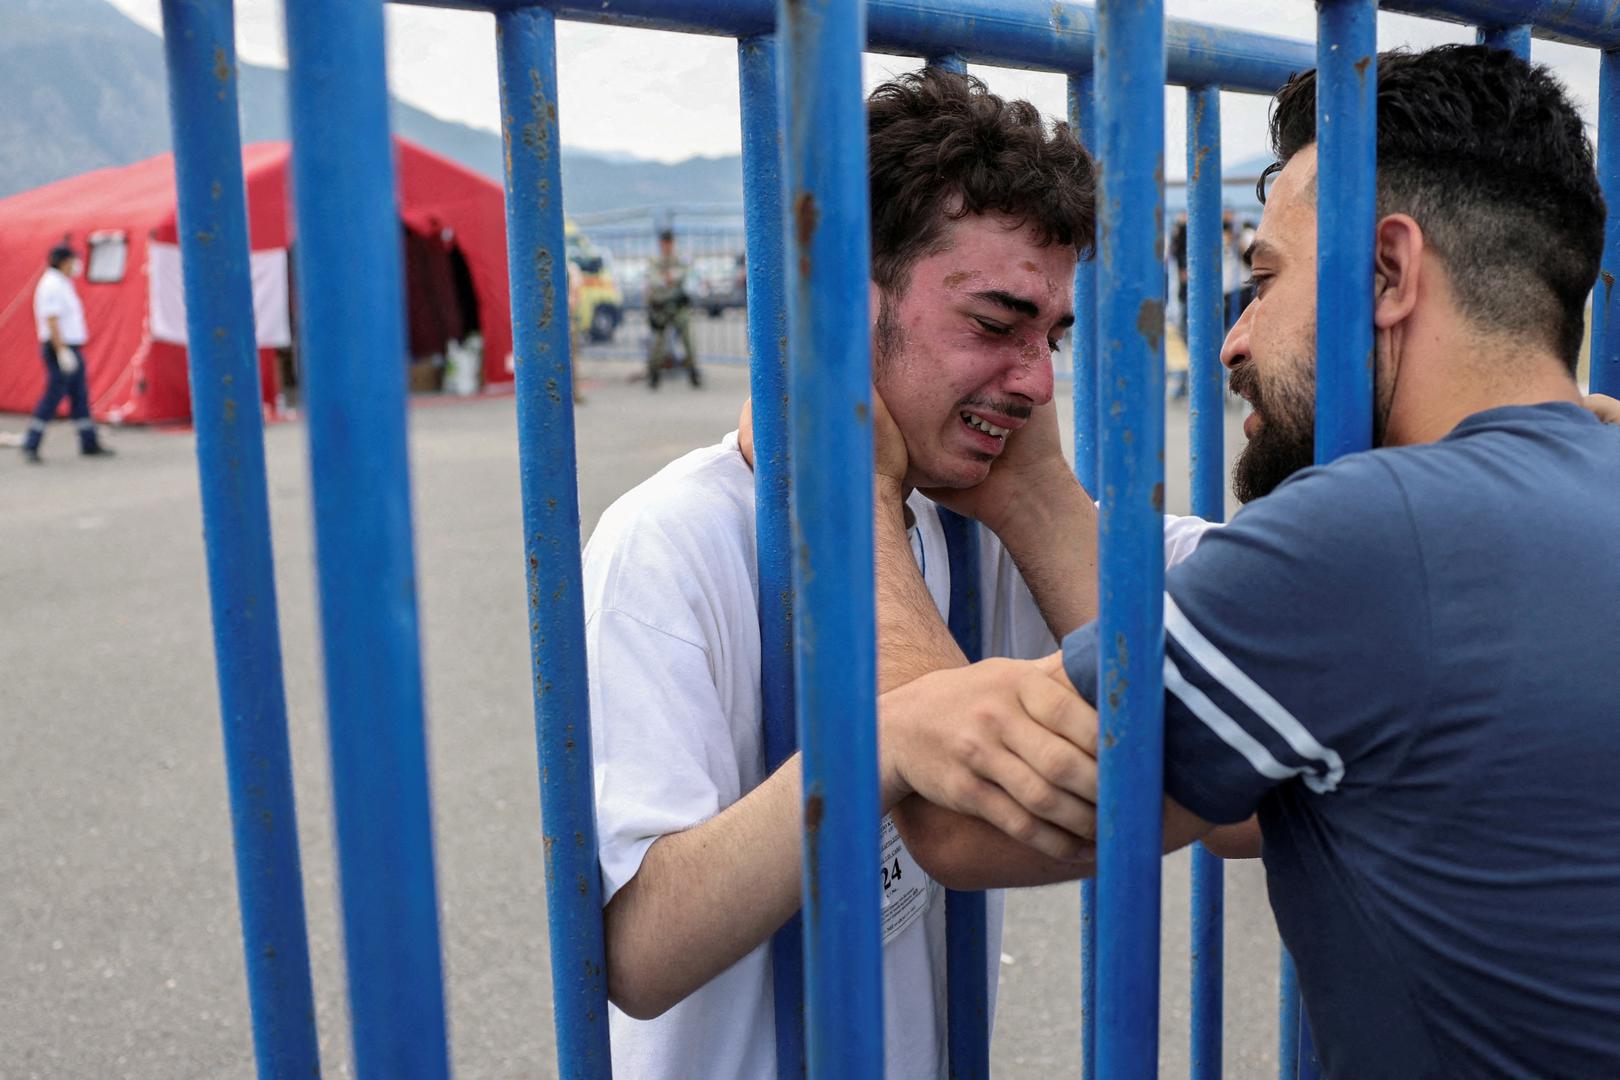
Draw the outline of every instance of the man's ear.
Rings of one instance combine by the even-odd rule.
[[[1421,229],[1412,217],[1405,214],[1391,214],[1379,220],[1376,230],[1374,269],[1375,274],[1374,323],[1378,330],[1387,330],[1398,326],[1410,316],[1417,303],[1419,279],[1422,270],[1425,239]]]

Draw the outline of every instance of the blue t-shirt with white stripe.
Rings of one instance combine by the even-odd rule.
[[[1371,451],[1303,472],[1203,539],[1195,555],[1166,575],[1165,784],[1169,796],[1211,823],[1233,823],[1259,812],[1271,900],[1283,938],[1295,959],[1326,1076],[1364,1080],[1430,1077],[1620,1077],[1620,433],[1571,403],[1552,403],[1479,412],[1436,444]],[[1066,670],[1084,696],[1096,701],[1097,648],[1095,623],[1065,641]]]

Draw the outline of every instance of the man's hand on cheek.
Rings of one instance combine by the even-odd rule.
[[[1074,484],[1072,473],[1063,456],[1055,401],[1034,408],[1026,424],[1008,435],[1003,451],[994,461],[985,480],[969,489],[929,489],[924,492],[933,500],[957,512],[977,519],[998,533],[1015,511],[1020,500],[1041,497],[1054,484]]]
[[[909,455],[902,435],[875,385],[872,390],[872,432],[875,478],[884,490],[879,494],[903,492],[909,465]]]
[[[880,729],[886,793],[891,800],[914,792],[939,806],[984,820],[1011,837],[1057,859],[1088,857],[1095,830],[1096,770],[1096,713],[1063,680],[1058,657],[1040,661],[996,660],[932,673],[882,696]]]

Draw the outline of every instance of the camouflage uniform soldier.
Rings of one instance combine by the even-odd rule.
[[[649,354],[649,386],[656,388],[664,369],[679,366],[686,367],[692,386],[701,385],[691,334],[691,300],[684,286],[690,268],[675,255],[673,231],[666,229],[659,233],[659,254],[650,265],[647,280],[647,310],[652,335]],[[669,346],[669,336],[663,332],[667,327],[673,328],[681,342],[683,357],[678,365]]]

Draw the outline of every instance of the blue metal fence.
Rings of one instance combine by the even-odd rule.
[[[851,603],[849,598],[873,596],[871,371],[868,299],[870,277],[864,108],[860,88],[864,14],[859,0],[797,0],[782,5],[778,29],[783,59],[787,306],[790,375],[791,489],[797,718],[803,778],[804,865],[802,914],[805,965],[806,1061],[811,1076],[880,1077],[883,1067],[879,891],[868,871],[879,843],[876,726],[875,610],[871,603]]]
[[[1188,281],[1187,344],[1189,355],[1189,440],[1193,514],[1211,522],[1225,520],[1224,469],[1224,371],[1218,357],[1224,333],[1224,302],[1221,273],[1222,156],[1219,89],[1209,86],[1187,88]],[[1190,1071],[1193,1080],[1215,1080],[1222,1072],[1224,863],[1199,843],[1191,855],[1191,972],[1192,994]]]
[[[282,673],[254,329],[231,5],[164,2],[163,15],[186,293],[191,390],[234,842],[257,1067],[261,1076],[314,1076],[319,1068]]]
[[[424,730],[403,380],[374,378],[404,355],[403,286],[384,62],[382,10],[370,4],[332,5],[320,0],[289,0],[286,6],[294,210],[300,229],[297,259],[321,634],[354,1053],[358,1076],[433,1079],[449,1074]]]
[[[1097,225],[1096,373],[1099,411],[1109,419],[1098,427],[1100,509],[1098,524],[1100,677],[1098,682],[1099,752],[1096,978],[1096,1070],[1102,1078],[1156,1074],[1159,982],[1158,954],[1163,751],[1162,745],[1164,389],[1164,262],[1162,251],[1164,20],[1161,0],[1100,5],[1096,68],[1096,150],[1100,160]]]
[[[585,655],[568,312],[558,124],[554,15],[542,8],[501,11],[497,24],[503,128],[507,134],[506,173],[507,240],[512,306],[525,559],[548,912],[551,920],[551,962],[558,1051],[570,1076],[589,1078],[610,1076],[601,884],[597,869]]]
[[[762,666],[762,701],[765,765],[772,772],[793,754],[798,743],[794,696],[793,563],[790,520],[789,369],[785,283],[785,229],[779,120],[780,107],[778,49],[772,35],[741,39],[738,51],[746,223],[748,253],[748,338],[751,345],[750,381],[755,454],[756,538]],[[773,993],[779,1076],[800,1075],[804,1061],[802,920],[796,914],[773,936]]]
[[[566,1076],[610,1076],[600,894],[592,798],[558,140],[555,19],[735,36],[742,103],[767,758],[772,765],[804,749],[805,911],[774,942],[780,1075],[879,1077],[883,1061],[877,885],[856,871],[877,848],[874,631],[871,595],[868,249],[861,49],[917,55],[954,70],[971,61],[1067,74],[1071,121],[1102,163],[1097,256],[1075,275],[1075,469],[1100,501],[1103,641],[1101,713],[1100,884],[1082,888],[1083,1075],[1140,1078],[1157,1074],[1163,440],[1162,84],[1187,85],[1193,510],[1217,520],[1223,507],[1220,239],[1220,90],[1270,93],[1297,69],[1319,67],[1320,206],[1318,352],[1317,454],[1324,461],[1371,441],[1370,235],[1374,219],[1375,0],[1321,0],[1317,45],[1163,18],[1162,0],[868,0],[436,0],[496,14],[507,165],[508,237],[534,691],[559,1064]],[[286,2],[303,342],[333,783],[356,1073],[364,1078],[442,1077],[448,1069],[424,738],[402,380],[376,379],[402,351],[401,284],[383,67],[382,0]],[[236,117],[231,0],[163,0],[198,445],[218,670],[259,1076],[312,1075],[318,1070],[277,639],[262,436],[256,408],[237,405],[236,389],[255,386],[245,208]],[[1620,51],[1620,18],[1607,0],[1385,0],[1381,7],[1475,24],[1482,41],[1528,56],[1532,34]],[[1221,1072],[1221,865],[1201,849],[1193,862],[1193,1076]],[[982,900],[952,897],[951,1075],[988,1072]],[[1620,319],[1612,309],[1620,215],[1611,218],[1592,318],[1592,389],[1620,394]],[[1620,199],[1620,52],[1603,52],[1598,152],[1605,195]],[[1309,1038],[1285,959],[1280,1053],[1285,1075],[1313,1075]],[[952,625],[971,654],[974,615],[964,602]]]

